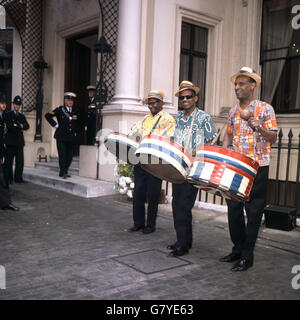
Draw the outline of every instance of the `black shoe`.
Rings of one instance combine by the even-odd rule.
[[[69,176],[67,174],[63,174],[63,179],[65,179]]]
[[[230,254],[224,257],[219,259],[220,262],[233,262],[239,260],[241,257],[241,255],[239,254],[230,253]]]
[[[231,270],[235,272],[236,271],[244,271],[253,266],[253,259],[251,260],[242,259],[240,260],[233,266]]]
[[[169,250],[175,250],[176,246],[175,242],[174,244],[168,245],[167,248]]]
[[[175,250],[176,248],[176,243],[173,244],[167,246],[168,251],[169,250]],[[192,244],[190,243],[188,247],[190,250],[192,248]]]
[[[60,172],[59,175],[59,177],[63,177],[64,174]]]
[[[188,253],[190,251],[186,248],[177,248],[175,249],[168,254],[168,256],[172,257],[181,256]]]
[[[19,211],[20,209],[12,204],[10,204],[2,208],[2,210],[8,210],[15,211]]]
[[[142,232],[145,234],[149,234],[155,231],[155,227],[152,227],[148,226],[144,228]]]
[[[134,232],[138,231],[142,229],[144,229],[144,227],[142,226],[135,226],[131,227],[128,231],[130,232]]]

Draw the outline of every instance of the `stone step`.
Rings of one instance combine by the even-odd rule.
[[[57,174],[59,171],[59,166],[58,162],[54,162],[52,161],[50,162],[35,162],[35,167],[41,169],[52,171],[56,172]],[[71,165],[69,168],[69,173],[75,175],[79,175],[79,163],[77,166],[76,162],[74,165],[73,161]]]
[[[114,183],[104,181],[85,178],[77,176],[73,176],[69,178],[65,179],[58,176],[57,172],[52,171],[48,169],[36,168],[31,168],[25,167],[24,169],[23,176],[24,180],[31,182],[35,184],[42,185],[51,188],[69,193],[75,195],[86,198],[103,196],[116,194],[117,193],[114,189]]]
[[[59,166],[58,157],[56,157],[50,156],[50,161],[44,162],[46,161],[36,161],[35,163],[35,167],[37,168],[54,171],[55,172],[59,172]],[[75,175],[79,175],[79,157],[73,157],[72,163],[69,169],[69,173]]]

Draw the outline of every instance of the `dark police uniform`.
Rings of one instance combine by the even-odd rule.
[[[86,123],[86,144],[89,145],[94,145],[95,141],[96,131],[96,117],[97,111],[95,103],[95,98],[90,99],[89,97],[89,103],[90,103],[88,107]]]
[[[89,103],[87,112],[87,116],[85,124],[86,136],[86,144],[89,145],[95,145],[96,128],[97,114],[97,110],[95,102],[96,87],[92,85],[90,85],[86,87],[87,90],[89,95],[88,100],[89,98]],[[89,94],[93,92],[93,97]]]
[[[25,142],[23,132],[23,130],[29,130],[29,125],[25,116],[16,110],[12,110],[6,114],[5,119],[5,123],[7,131],[5,136],[6,152],[6,165],[8,178],[11,183],[13,179],[13,161],[15,157],[15,163],[14,182],[24,182],[22,177],[23,173],[24,165],[24,150]],[[18,96],[16,96],[13,103],[21,105],[21,98]]]
[[[0,208],[4,210],[8,209],[11,210],[15,211],[19,211],[19,208],[15,207],[12,203],[11,205],[11,199],[10,194],[8,188],[8,182],[5,176],[4,166],[2,166],[2,161],[5,156],[4,138],[5,128],[4,115],[4,111],[0,113],[0,162],[1,160],[0,167]],[[6,104],[6,100],[5,95],[0,93],[0,103],[7,105]]]
[[[8,189],[8,183],[7,178],[5,174],[5,167],[0,164],[0,208],[3,208],[8,207],[11,201],[10,199],[10,195]],[[4,118],[4,114],[3,112],[0,116],[0,159],[1,161],[3,157],[5,157],[4,136],[4,125],[5,127]]]
[[[78,119],[79,113],[77,109],[73,107],[68,110],[66,106],[61,106],[46,114],[45,117],[50,124],[52,126],[57,128],[55,132],[54,137],[57,142],[57,147],[59,159],[59,165],[60,169],[59,176],[66,178],[68,175],[68,169],[72,162],[73,157],[73,153],[75,141],[78,131],[79,126],[78,123]],[[57,122],[52,118],[56,116]]]
[[[5,120],[6,113],[5,111],[1,112],[0,110],[0,158],[1,160],[4,156],[6,159],[6,150],[4,142],[5,140],[6,127]],[[7,166],[7,162],[6,160],[2,166],[3,170],[3,176],[5,185],[8,190],[9,188],[9,182]]]

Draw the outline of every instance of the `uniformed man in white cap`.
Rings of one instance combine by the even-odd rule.
[[[95,100],[96,87],[92,85],[87,86],[87,87],[89,103],[87,112],[87,116],[85,125],[86,137],[86,144],[89,145],[94,145],[95,141],[96,131],[97,111],[96,107]]]
[[[76,139],[78,134],[79,124],[78,120],[79,116],[78,108],[74,108],[74,101],[76,97],[76,94],[72,92],[66,92],[64,95],[64,106],[61,106],[47,113],[45,117],[52,127],[55,127],[56,129],[54,136],[57,142],[57,147],[59,159],[59,168],[60,166],[59,176],[64,178],[70,177],[68,170],[72,162],[73,156],[73,152]],[[56,116],[57,122],[52,118]]]

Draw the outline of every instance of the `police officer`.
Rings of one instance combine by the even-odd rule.
[[[54,136],[57,142],[57,147],[59,159],[59,168],[60,166],[59,176],[64,178],[70,177],[68,170],[72,162],[73,157],[73,153],[75,142],[78,132],[79,126],[78,122],[78,118],[79,112],[74,106],[74,102],[76,97],[76,94],[72,92],[66,92],[64,95],[64,106],[60,106],[45,115],[45,117],[51,126],[56,128]],[[57,122],[52,118],[56,116]]]
[[[6,127],[4,119],[5,119],[6,113],[6,106],[7,108],[6,98],[4,93],[0,93],[0,153],[1,157],[6,158],[6,151],[4,141],[6,131]],[[3,175],[5,186],[8,190],[9,188],[9,181],[7,171],[6,161],[5,163],[5,160],[2,166],[3,170]]]
[[[6,210],[19,211],[19,208],[17,207],[12,204],[10,199],[10,195],[8,191],[8,184],[5,178],[4,171],[5,158],[4,137],[4,125],[5,127],[4,118],[4,112],[6,109],[6,99],[4,94],[0,93],[0,207],[2,210]]]
[[[11,183],[13,180],[13,161],[15,157],[15,162],[14,181],[19,183],[26,182],[23,180],[24,158],[24,148],[25,142],[24,138],[23,131],[29,129],[29,125],[27,121],[25,116],[20,112],[22,101],[21,97],[17,95],[13,101],[13,110],[7,113],[5,117],[5,122],[7,131],[5,136],[6,152],[6,163],[8,178]]]
[[[97,112],[95,103],[95,99],[96,87],[91,85],[87,86],[87,87],[89,103],[87,113],[87,117],[85,126],[86,134],[86,144],[89,145],[94,145],[95,141],[96,129],[96,122],[97,118],[96,114]]]

